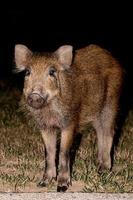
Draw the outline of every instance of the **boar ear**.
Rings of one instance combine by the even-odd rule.
[[[72,61],[73,53],[72,54],[73,48],[73,47],[69,45],[65,45],[63,46],[62,46],[55,51],[57,52],[55,52],[58,58],[60,63],[65,67],[65,66],[68,67],[71,65]]]
[[[24,70],[25,70],[27,63],[28,58],[32,55],[32,52],[25,46],[20,44],[16,44],[18,45],[15,45],[15,58],[16,68],[16,72],[20,72]]]

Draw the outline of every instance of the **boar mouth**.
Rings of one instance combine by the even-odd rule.
[[[33,108],[38,109],[42,108],[46,103],[47,101],[48,95],[44,96],[41,94],[36,92],[32,92],[32,93],[28,95],[27,100],[28,105]]]

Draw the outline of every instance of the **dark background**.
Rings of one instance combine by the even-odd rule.
[[[36,2],[33,6],[33,1],[30,5],[22,4],[22,1],[18,2],[17,8],[16,6],[11,4],[10,6],[8,2],[6,7],[1,7],[0,22],[0,77],[4,76],[11,75],[11,73],[13,62],[14,47],[16,43],[21,43],[26,45],[30,48],[37,51],[51,51],[56,49],[61,45],[66,44],[70,44],[74,46],[74,48],[79,48],[88,45],[92,43],[98,44],[107,49],[117,58],[118,58],[125,68],[131,72],[132,71],[132,67],[131,63],[132,59],[132,46],[131,42],[132,36],[132,25],[133,23],[131,14],[132,12],[128,3],[124,4],[121,3],[117,5],[109,2],[101,4],[101,3],[94,2],[92,6],[89,2],[89,4],[85,4],[83,0],[79,3],[77,2],[74,6],[66,1],[62,1],[62,5],[61,3],[54,5],[51,0],[48,5],[45,0],[42,5]]]
[[[132,99],[133,72],[132,59],[133,50],[132,49],[132,25],[133,23],[131,13],[132,15],[132,6],[127,3],[126,4],[121,2],[116,5],[116,3],[110,3],[110,1],[104,2],[103,4],[93,1],[93,5],[88,2],[88,4],[83,1],[77,2],[73,5],[67,1],[62,1],[62,4],[56,2],[54,5],[52,1],[43,1],[43,4],[33,1],[28,5],[27,3],[23,4],[23,1],[18,1],[18,5],[7,2],[6,6],[0,7],[0,74],[0,78],[5,78],[16,77],[12,73],[12,69],[14,65],[14,46],[18,43],[24,44],[33,50],[38,51],[52,51],[64,44],[70,44],[74,46],[74,49],[83,47],[93,43],[97,44],[109,50],[122,64],[126,72],[125,84],[126,82],[126,91],[130,92],[129,99]]]

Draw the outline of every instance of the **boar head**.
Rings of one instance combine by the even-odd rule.
[[[55,51],[56,52],[48,53],[39,53],[33,52],[25,46],[18,43],[15,47],[15,55],[16,71],[21,72],[21,71],[25,71],[25,77],[24,90],[23,90],[25,98],[29,106],[33,107],[31,108],[39,109],[44,106],[51,102],[51,100],[58,96],[60,96],[61,90],[61,78],[61,74],[65,74],[70,68],[72,61],[72,46],[66,45],[62,46]]]

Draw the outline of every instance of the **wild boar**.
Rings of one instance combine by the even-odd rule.
[[[119,100],[123,77],[123,69],[117,60],[106,50],[98,46],[93,44],[81,49],[77,50],[73,53],[73,47],[69,45],[60,46],[55,52],[47,52],[43,53],[33,52],[25,46],[18,43],[15,47],[15,57],[16,67],[19,72],[25,70],[25,79],[23,92],[26,106],[38,124],[44,141],[47,156],[46,161],[47,164],[43,178],[40,182],[40,185],[47,185],[54,179],[57,177],[57,181],[58,188],[68,188],[71,180],[70,175],[70,161],[69,154],[73,141],[76,132],[78,132],[84,128],[90,122],[96,130],[98,143],[98,153],[99,169],[111,169],[111,157],[110,155],[113,142],[115,122],[119,105]],[[56,145],[57,129],[60,129],[61,137],[59,159],[59,171],[57,176],[56,171],[56,165],[55,161],[56,155]]]

